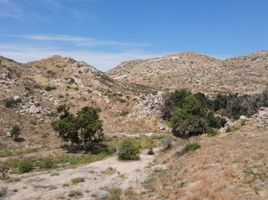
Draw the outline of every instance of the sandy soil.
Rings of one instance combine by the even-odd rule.
[[[26,177],[21,177],[21,181],[9,183],[0,182],[0,185],[4,185],[8,189],[8,193],[5,199],[10,200],[24,199],[31,200],[37,199],[39,200],[74,199],[69,196],[70,192],[76,191],[81,193],[84,195],[79,197],[79,199],[97,199],[93,195],[102,190],[107,190],[112,187],[119,188],[123,190],[131,187],[135,188],[135,191],[143,191],[142,183],[147,177],[148,174],[153,170],[154,160],[154,156],[148,155],[141,155],[141,160],[137,161],[119,161],[116,156],[100,161],[72,169],[56,171],[44,172],[37,174],[32,173]],[[75,178],[84,178],[84,181],[74,185],[71,180]]]

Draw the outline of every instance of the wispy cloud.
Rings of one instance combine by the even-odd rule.
[[[0,18],[21,19],[19,20],[30,19],[33,21],[41,21],[45,22],[52,18],[55,20],[66,20],[66,16],[70,20],[79,23],[87,21],[95,21],[100,19],[92,13],[87,12],[81,8],[77,7],[77,1],[67,0],[0,0]],[[92,0],[88,0],[87,3],[92,3]],[[63,12],[67,15],[62,15]]]
[[[71,43],[74,45],[82,47],[85,46],[105,46],[124,47],[146,47],[150,46],[149,44],[145,43],[134,43],[117,41],[107,40],[101,40],[88,37],[84,37],[69,35],[26,35],[24,36],[17,36],[25,39],[39,41],[47,41],[64,42]]]
[[[104,52],[85,50],[76,51],[74,50],[68,50],[55,47],[51,46],[44,47],[38,46],[33,46],[22,44],[0,44],[0,55],[13,59],[20,62],[26,62],[41,59],[50,56],[54,54],[58,54],[64,56],[70,56],[78,60],[84,61],[91,65],[92,65],[103,71],[105,71],[114,67],[122,62],[127,60],[131,60],[149,58],[160,56],[159,54],[150,53],[141,51],[132,51],[110,52]]]

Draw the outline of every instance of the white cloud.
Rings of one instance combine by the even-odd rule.
[[[141,59],[155,57],[160,56],[159,54],[155,54],[151,53],[133,51],[115,52],[110,53],[110,52],[85,51],[75,51],[60,49],[53,47],[38,47],[25,45],[9,44],[0,44],[0,55],[13,59],[20,62],[25,62],[42,59],[48,57],[52,55],[57,54],[64,56],[70,56],[75,59],[84,61],[91,65],[92,65],[101,70],[105,71],[114,67],[124,61],[129,60]]]
[[[54,21],[55,20],[66,20],[66,18],[74,22],[79,23],[90,21],[97,21],[99,18],[92,13],[90,13],[78,7],[77,1],[67,0],[21,0],[17,1],[13,0],[0,0],[0,18],[7,18],[19,20],[24,19],[35,21],[49,22],[52,17]],[[87,4],[93,2],[92,0],[88,0]]]
[[[133,43],[116,41],[108,40],[100,40],[92,38],[87,37],[83,37],[70,35],[27,35],[25,36],[17,36],[19,37],[30,40],[41,41],[58,41],[71,43],[77,46],[81,46],[79,47],[86,46],[105,46],[124,47],[147,47],[151,45],[144,43]]]

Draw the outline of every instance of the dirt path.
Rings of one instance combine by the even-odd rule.
[[[116,187],[114,188],[126,189],[132,186],[137,191],[143,191],[142,183],[153,169],[154,161],[154,156],[150,155],[141,155],[141,160],[137,161],[119,161],[116,156],[100,161],[72,169],[63,170],[48,172],[44,174],[34,175],[24,178],[17,182],[8,183],[0,182],[0,185],[6,185],[8,192],[5,199],[10,200],[26,199],[31,200],[38,199],[42,200],[75,199],[70,197],[70,193],[78,192],[79,199],[97,199],[93,197],[95,193],[106,191],[110,188]],[[75,184],[71,182],[73,178],[83,178],[85,181]]]

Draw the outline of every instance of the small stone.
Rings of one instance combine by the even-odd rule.
[[[18,101],[22,99],[20,97],[16,95],[16,96],[13,97],[13,100]]]
[[[146,136],[151,138],[155,136],[155,133],[149,132],[151,133],[145,133],[145,137]]]
[[[104,190],[99,190],[101,191],[97,192],[96,196],[98,200],[99,198],[101,200],[102,199],[106,199],[108,197],[109,193],[108,191]]]

